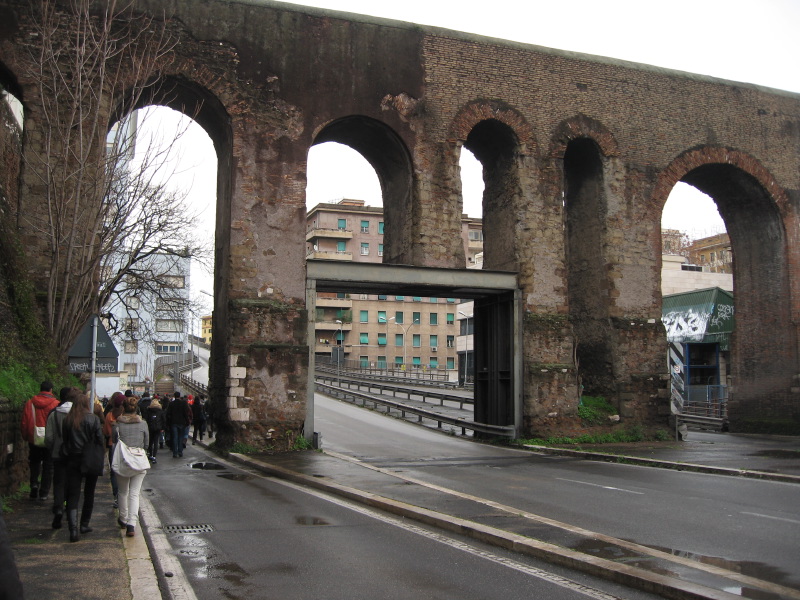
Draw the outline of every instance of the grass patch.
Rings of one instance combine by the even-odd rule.
[[[580,403],[578,409],[578,416],[588,425],[600,425],[608,422],[608,417],[612,415],[617,414],[617,410],[603,397],[581,396]]]
[[[235,442],[228,451],[228,452],[248,455],[260,453],[260,449],[255,446],[241,442]]]
[[[2,512],[5,514],[13,513],[14,509],[10,504],[20,501],[29,494],[30,490],[29,484],[25,483],[20,485],[17,491],[11,494],[6,495],[1,497],[2,505]]]
[[[290,445],[289,449],[293,451],[312,450],[313,446],[312,442],[308,440],[302,435],[298,435],[294,439]]]
[[[635,425],[622,430],[616,431],[610,433],[598,434],[583,434],[575,437],[561,436],[554,436],[546,438],[542,438],[520,439],[515,442],[519,444],[525,444],[545,446],[574,445],[596,445],[622,443],[630,443],[644,441],[645,437],[644,431],[641,426]]]

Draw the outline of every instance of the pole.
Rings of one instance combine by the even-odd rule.
[[[92,323],[92,343],[91,366],[91,393],[90,398],[93,411],[94,399],[96,395],[96,375],[97,353],[97,342],[98,320],[98,316],[94,315]]]
[[[340,325],[337,331],[337,340],[336,338],[337,346],[337,387],[341,387],[340,375],[341,367],[340,367],[342,351],[343,351],[343,343],[339,344],[340,340],[342,342],[344,341],[339,338],[341,338],[342,326],[342,321],[336,319],[336,323]]]

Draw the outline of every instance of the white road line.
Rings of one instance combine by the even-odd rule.
[[[611,486],[609,486],[582,481],[562,478],[554,478],[561,481],[562,481],[575,483],[614,491],[618,491],[633,494],[640,495],[644,495],[644,493]]]
[[[619,597],[611,595],[580,583],[544,570],[521,563],[472,546],[468,544],[428,530],[403,520],[381,513],[360,505],[285,480],[274,478],[271,482],[286,486],[319,498],[385,523],[425,537],[432,540],[537,578],[598,600],[620,600]]]
[[[759,513],[749,512],[742,512],[741,514],[753,516],[775,520],[785,522],[796,524],[800,524],[800,520],[797,520],[779,517],[772,516]]]

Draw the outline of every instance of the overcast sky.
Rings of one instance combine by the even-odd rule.
[[[642,0],[493,0],[489,3],[458,0],[403,0],[395,3],[372,0],[313,0],[299,4],[418,23],[554,48],[611,57],[800,93],[800,68],[796,65],[800,54],[800,0],[671,0],[667,3]],[[380,204],[380,192],[374,172],[360,156],[344,147],[326,144],[313,148],[309,156],[308,205],[343,197],[361,198],[374,205]],[[680,184],[665,208],[662,226],[694,231],[697,237],[715,232],[724,227],[711,200]],[[190,177],[194,182],[191,194],[199,205],[208,206],[209,221],[213,223],[215,157],[192,158],[188,166],[199,165]],[[480,195],[482,187],[479,165],[463,164],[465,211],[472,216],[480,216]],[[201,133],[191,147],[211,146]]]

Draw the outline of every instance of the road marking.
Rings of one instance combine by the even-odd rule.
[[[682,557],[646,546],[565,523],[505,505],[501,503],[462,492],[369,464],[359,459],[342,453],[326,450],[326,454],[390,476],[460,498],[468,499],[517,516],[556,527],[579,535],[583,535],[656,558],[679,564],[731,579],[750,587],[771,591],[776,594],[800,600],[800,590],[798,590],[762,580],[713,565],[702,563],[687,557]]]
[[[561,481],[576,483],[589,486],[596,487],[613,491],[618,491],[633,494],[640,495],[644,495],[644,493],[611,486],[609,486],[582,481],[562,478],[554,478]]]
[[[779,517],[772,516],[759,513],[749,512],[742,512],[741,514],[754,516],[764,518],[786,522],[796,524],[800,524],[800,520],[797,520]]]
[[[555,574],[475,547],[466,543],[429,530],[397,518],[328,494],[285,480],[275,478],[271,481],[311,495],[363,515],[421,536],[517,571],[598,600],[620,600],[620,598],[583,584]]]

